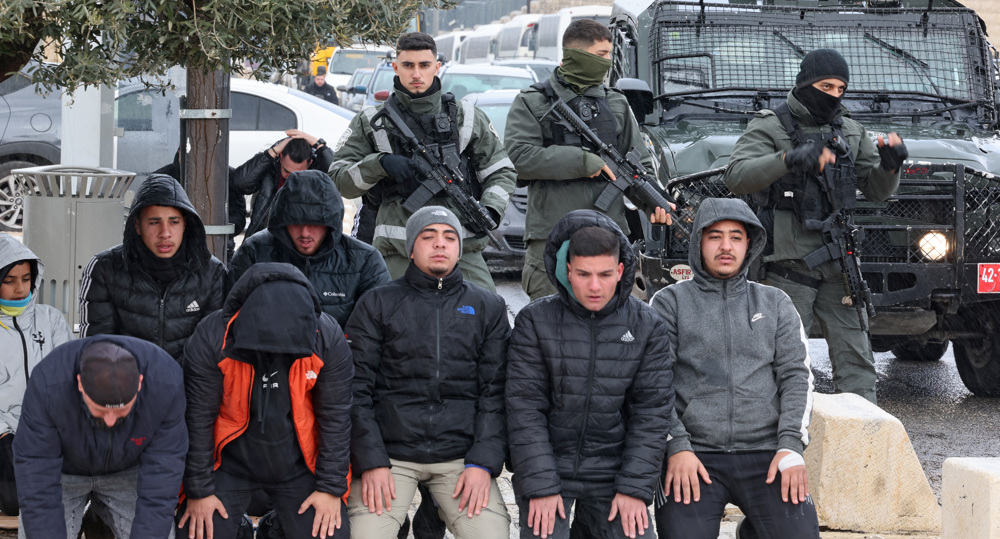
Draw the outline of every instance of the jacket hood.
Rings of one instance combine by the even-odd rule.
[[[15,238],[7,234],[0,234],[0,269],[19,261],[36,261],[37,273],[35,277],[34,290],[38,290],[42,283],[42,276],[44,272],[44,267],[39,258],[27,247]],[[33,298],[31,303],[35,303],[35,298]]]
[[[324,251],[339,242],[343,227],[344,205],[340,194],[332,180],[326,173],[316,170],[305,170],[290,174],[283,187],[277,191],[270,213],[267,227],[276,241],[293,252],[297,252],[287,232],[287,226],[296,224],[323,225],[328,228],[328,235],[320,251]]]
[[[143,183],[138,190],[124,227],[123,248],[126,264],[138,261],[139,249],[146,248],[135,228],[135,224],[143,207],[151,206],[166,206],[178,208],[185,217],[185,229],[180,251],[187,253],[189,261],[201,267],[210,260],[211,254],[207,246],[205,229],[203,223],[183,188],[174,178],[164,174],[152,174]]]
[[[722,282],[705,271],[702,261],[701,250],[702,237],[705,227],[722,220],[732,220],[741,222],[747,227],[750,244],[748,252],[740,270],[738,278],[745,280],[749,267],[754,259],[761,255],[764,250],[766,242],[766,232],[759,220],[743,200],[731,198],[709,198],[702,202],[695,217],[689,249],[689,262],[696,280],[712,282]]]
[[[587,209],[570,211],[554,227],[548,238],[544,254],[547,275],[556,288],[563,301],[573,309],[582,309],[579,314],[590,314],[570,293],[568,283],[563,284],[557,274],[557,268],[566,266],[565,254],[560,255],[560,251],[574,233],[581,228],[595,226],[611,231],[619,238],[619,260],[624,266],[624,271],[616,291],[616,295],[601,312],[607,312],[618,308],[628,300],[633,286],[636,262],[629,240],[614,221],[605,214]]]
[[[282,263],[260,263],[252,265],[235,284],[225,301],[222,311],[224,317],[230,324],[223,350],[247,350],[288,354],[303,357],[313,353],[318,335],[319,320],[322,313],[322,307],[318,296],[307,278],[293,265]]]

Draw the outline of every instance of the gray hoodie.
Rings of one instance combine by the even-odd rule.
[[[37,264],[37,273],[31,299],[28,306],[21,315],[16,317],[0,314],[0,350],[5,351],[0,357],[0,434],[17,430],[24,395],[29,374],[34,368],[53,348],[73,339],[73,335],[63,315],[55,307],[37,303],[37,292],[43,281],[44,267],[36,255],[16,239],[6,234],[0,234],[0,268],[18,262],[35,260]]]
[[[675,363],[674,367],[675,409],[667,456],[686,450],[710,452],[772,451],[782,448],[802,452],[809,441],[808,428],[812,406],[812,377],[807,339],[792,301],[779,289],[746,280],[749,264],[765,249],[765,231],[746,203],[738,199],[706,199],[700,206],[695,219],[689,254],[693,278],[660,290],[650,303],[666,320]],[[738,275],[724,280],[712,277],[703,267],[701,256],[702,233],[707,226],[721,220],[733,220],[745,223],[750,241],[749,250]]]

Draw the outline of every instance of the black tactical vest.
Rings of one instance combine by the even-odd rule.
[[[786,102],[772,109],[785,128],[795,148],[803,144],[819,144],[830,148],[837,156],[837,164],[827,165],[821,175],[798,174],[790,172],[777,180],[768,188],[752,195],[752,199],[759,207],[793,211],[797,219],[804,224],[823,220],[836,211],[842,210],[853,211],[856,206],[856,177],[854,171],[854,157],[842,132],[843,120],[838,117],[831,125],[831,133],[804,133],[799,122],[791,115]]]
[[[578,95],[566,103],[605,144],[617,147],[617,124],[613,113],[610,108],[605,89],[605,97],[599,98]],[[551,126],[551,137],[543,135],[543,146],[548,147],[553,145],[572,146],[581,147],[588,151],[596,152],[597,148],[592,148],[588,142],[584,142],[577,134],[567,129],[561,124],[552,121]],[[546,96],[551,104],[558,99],[551,84],[551,79],[531,85]]]
[[[443,93],[441,97],[441,112],[433,115],[418,115],[402,105],[392,93],[384,106],[394,106],[415,136],[443,161],[450,155],[456,156],[461,164],[460,169],[466,181],[461,184],[477,200],[482,196],[482,187],[471,159],[465,152],[459,152],[459,125],[457,117],[458,107],[455,97],[452,93]],[[406,148],[406,144],[391,130],[387,130],[397,154],[412,159],[412,152]],[[389,188],[384,194],[396,194],[406,197],[412,194],[412,187],[404,184]]]

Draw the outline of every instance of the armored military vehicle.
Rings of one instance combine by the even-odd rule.
[[[1000,155],[997,51],[988,43],[985,26],[976,13],[953,0],[617,0],[611,22],[615,48],[611,82],[625,89],[659,164],[658,177],[666,191],[676,199],[681,222],[659,239],[648,230],[637,246],[642,263],[637,288],[646,295],[692,275],[687,264],[688,240],[684,229],[704,197],[732,196],[721,180],[732,148],[757,110],[772,108],[786,100],[804,55],[814,48],[835,48],[845,56],[851,69],[850,86],[842,101],[873,136],[895,131],[903,137],[910,152],[897,193],[885,203],[869,203],[859,193],[855,220],[866,232],[860,251],[862,272],[872,291],[876,313],[870,324],[873,348],[906,360],[938,360],[952,341],[958,370],[965,385],[976,395],[1000,397],[1000,177]],[[651,92],[633,91],[638,80],[647,82]]]

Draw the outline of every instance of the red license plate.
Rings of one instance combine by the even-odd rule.
[[[989,264],[978,264],[978,293],[982,294],[989,293],[1000,293],[1000,264],[994,263]]]

